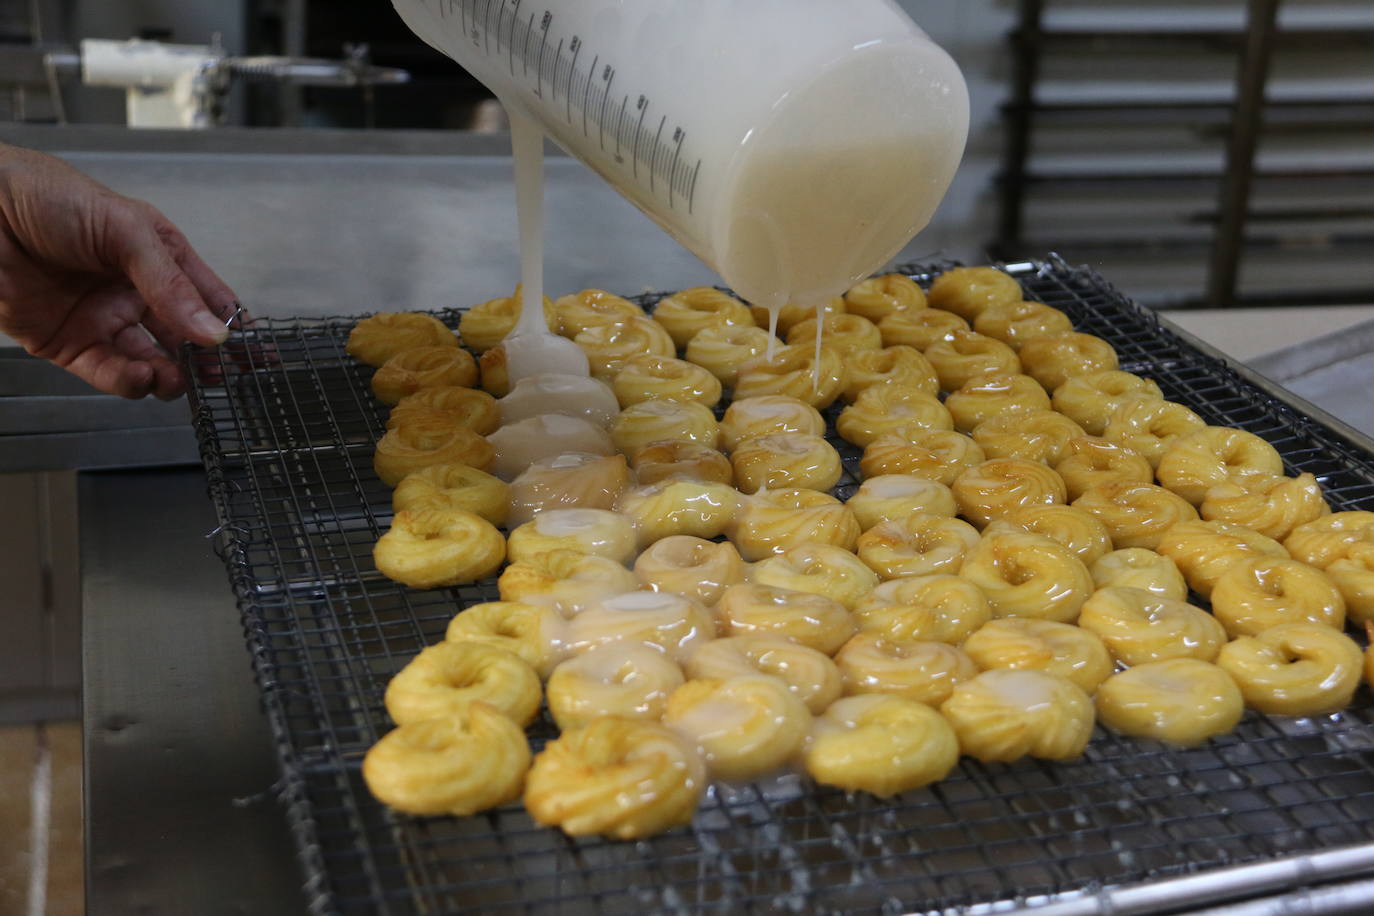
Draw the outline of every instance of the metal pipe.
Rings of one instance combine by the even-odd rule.
[[[1022,0],[1019,26],[1012,36],[1014,66],[1011,101],[1007,108],[1006,133],[1006,146],[1000,193],[1001,202],[998,235],[991,247],[996,257],[1004,260],[1019,253],[1012,250],[1021,237],[1025,202],[1025,179],[1028,158],[1030,154],[1034,89],[1039,72],[1043,0]]]

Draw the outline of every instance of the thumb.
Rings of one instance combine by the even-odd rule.
[[[194,284],[176,261],[149,220],[134,220],[118,234],[117,257],[122,269],[149,307],[165,324],[170,331],[204,347],[221,344],[228,336],[228,329],[223,320],[216,316],[207,305]]]

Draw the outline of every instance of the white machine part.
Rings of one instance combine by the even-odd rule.
[[[136,128],[204,128],[214,124],[214,99],[222,87],[219,83],[223,78],[219,65],[225,56],[223,50],[207,45],[173,45],[153,41],[133,40],[123,41],[88,39],[81,41],[82,79],[88,85],[125,89],[128,127]]]

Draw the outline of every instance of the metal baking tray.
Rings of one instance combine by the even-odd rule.
[[[889,800],[821,788],[798,776],[710,788],[691,827],[634,843],[572,838],[534,824],[518,804],[473,817],[420,819],[390,813],[370,796],[359,774],[365,750],[390,727],[381,700],[388,680],[465,606],[496,597],[495,583],[420,592],[389,582],[372,568],[371,547],[390,522],[389,491],[372,472],[371,459],[387,410],[369,395],[369,369],[347,356],[343,345],[356,316],[317,320],[259,320],[218,350],[192,351],[194,421],[219,523],[215,542],[227,568],[282,767],[280,797],[295,836],[314,913],[347,913],[997,913],[1030,908],[1060,914],[1170,912],[1260,896],[1261,912],[1279,912],[1292,905],[1329,912],[1370,904],[1374,856],[1374,708],[1363,687],[1351,709],[1327,717],[1290,719],[1248,714],[1234,733],[1187,751],[1097,730],[1082,760],[986,765],[964,758],[949,779]],[[1050,260],[1006,265],[1030,297],[1067,311],[1077,327],[1114,344],[1124,368],[1156,379],[1167,397],[1192,407],[1211,423],[1237,426],[1263,436],[1282,453],[1290,473],[1314,472],[1335,509],[1374,508],[1374,443],[1163,324],[1091,271]],[[856,486],[857,450],[836,439],[847,468],[841,496]],[[529,730],[535,750],[557,732],[546,717]],[[924,284],[936,269],[914,266],[905,271]],[[458,310],[435,313],[455,327]]]

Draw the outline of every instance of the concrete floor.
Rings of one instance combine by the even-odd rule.
[[[0,913],[4,916],[79,916],[84,913],[81,726],[79,722],[48,723],[0,727]]]

